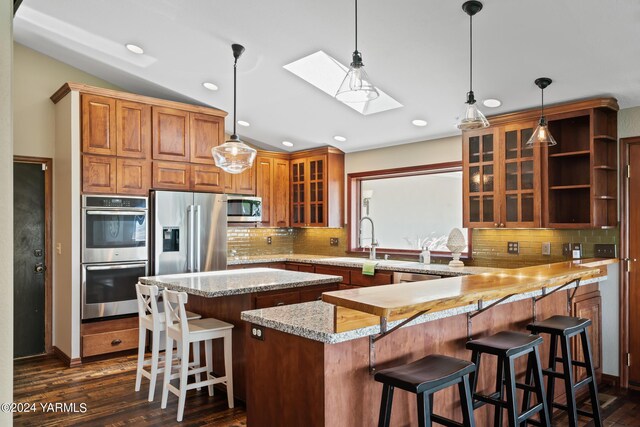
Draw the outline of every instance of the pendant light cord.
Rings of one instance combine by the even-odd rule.
[[[473,29],[472,25],[473,19],[473,15],[470,15],[470,92],[472,92],[472,87],[473,57]]]
[[[544,119],[544,89],[542,89],[541,92],[541,119]]]
[[[236,130],[236,105],[237,103],[236,98],[237,98],[236,94],[237,66],[237,58],[235,58],[234,63],[234,83],[233,104],[233,136],[237,137]]]
[[[355,50],[357,53],[358,49],[358,4],[357,0],[355,0]]]

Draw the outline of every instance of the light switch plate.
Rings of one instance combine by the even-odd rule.
[[[617,258],[617,249],[615,244],[594,244],[594,253],[595,257],[602,258]]]
[[[563,243],[562,246],[562,255],[566,257],[570,257],[572,255],[571,248],[571,243]]]
[[[515,254],[515,255],[519,254],[519,242],[508,242],[507,251],[508,249],[508,254]]]
[[[545,242],[543,243],[542,244],[542,255],[550,256],[551,254],[551,246],[550,242]]]

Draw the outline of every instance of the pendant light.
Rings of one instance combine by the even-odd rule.
[[[364,103],[378,98],[379,94],[375,86],[371,83],[367,74],[364,69],[364,65],[362,61],[362,56],[357,47],[357,0],[355,0],[355,49],[352,55],[352,60],[350,67],[335,96],[337,100],[347,103]]]
[[[465,130],[469,130],[481,128],[485,128],[489,126],[489,122],[483,114],[477,107],[472,88],[472,76],[473,54],[473,31],[472,26],[473,16],[481,10],[483,6],[480,1],[472,0],[466,2],[462,5],[462,9],[469,15],[470,19],[470,70],[469,74],[470,78],[470,89],[467,95],[467,99],[464,112],[457,125],[458,129]]]
[[[233,133],[230,138],[223,144],[212,148],[212,153],[216,166],[229,173],[234,174],[238,174],[251,167],[256,157],[257,151],[242,142],[236,133],[236,101],[237,59],[241,56],[245,49],[242,45],[236,44],[232,44],[232,48],[234,59],[234,80],[233,121]]]
[[[541,89],[541,116],[538,125],[529,140],[527,141],[526,146],[530,147],[537,146],[552,146],[557,144],[557,143],[549,131],[547,122],[544,113],[544,89],[552,83],[551,79],[546,77],[542,77],[535,80],[535,84]]]

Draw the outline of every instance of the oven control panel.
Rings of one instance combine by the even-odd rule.
[[[83,207],[102,208],[126,208],[147,209],[147,197],[129,197],[99,196],[83,196]]]

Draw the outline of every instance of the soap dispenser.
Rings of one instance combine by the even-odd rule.
[[[430,252],[427,245],[426,247],[426,245],[422,247],[422,250],[419,256],[419,263],[427,265],[431,264],[430,263]]]

